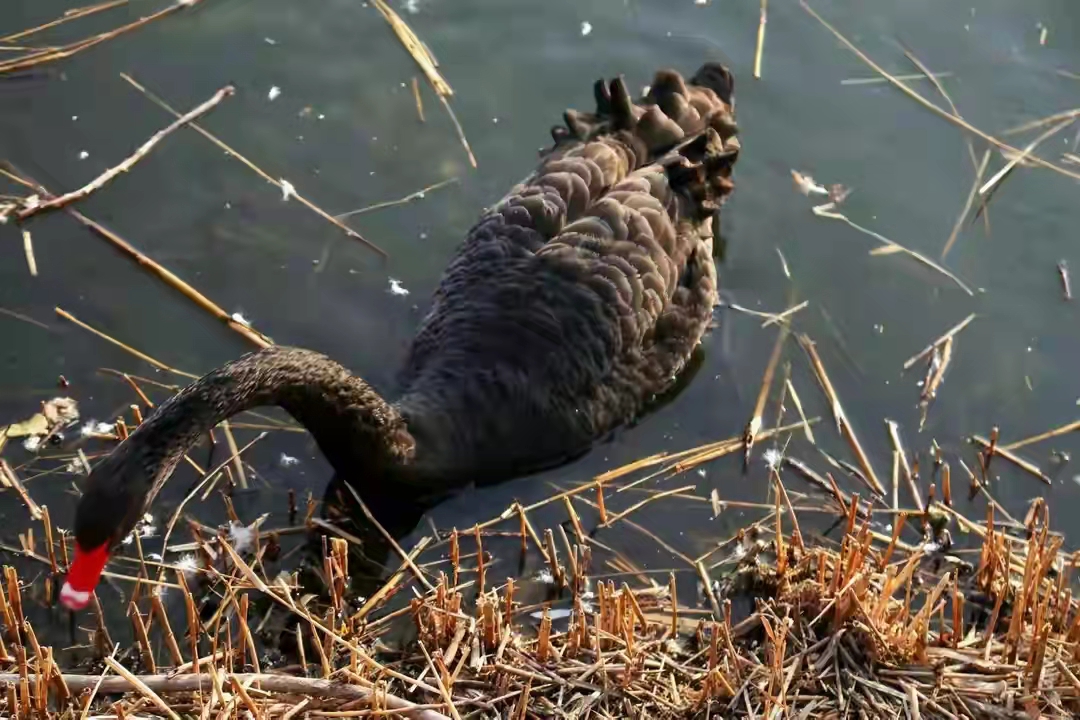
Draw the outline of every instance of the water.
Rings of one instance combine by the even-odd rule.
[[[759,10],[755,2],[573,1],[526,3],[418,1],[403,15],[434,53],[455,92],[453,103],[480,165],[473,171],[443,109],[424,87],[426,124],[418,121],[409,83],[419,72],[377,11],[354,0],[299,4],[285,0],[204,0],[199,6],[60,63],[0,84],[0,147],[4,156],[55,191],[76,188],[119,160],[171,119],[119,78],[126,71],[178,108],[191,108],[231,81],[239,91],[205,119],[204,126],[333,214],[399,197],[449,177],[460,180],[416,202],[359,216],[353,226],[391,255],[386,263],[189,130],[173,135],[133,170],[79,205],[228,310],[241,313],[278,342],[311,347],[341,360],[379,388],[388,388],[444,265],[477,213],[528,171],[565,106],[590,107],[592,80],[621,73],[638,89],[663,65],[691,73],[703,60],[722,60],[735,71],[743,154],[736,171],[737,189],[722,218],[728,252],[720,268],[722,285],[741,306],[778,312],[790,304],[791,293],[810,302],[796,326],[817,341],[826,367],[879,475],[887,481],[891,457],[884,417],[900,422],[909,450],[927,451],[934,437],[953,457],[967,435],[1001,425],[1005,439],[1016,439],[1071,421],[1078,412],[1076,305],[1063,302],[1055,265],[1063,258],[1080,267],[1074,240],[1076,183],[1048,170],[1019,168],[997,192],[990,209],[991,235],[978,223],[965,229],[946,264],[978,293],[971,298],[952,283],[901,255],[869,256],[876,242],[839,223],[812,216],[808,199],[793,191],[791,168],[856,188],[842,209],[853,220],[936,259],[972,184],[973,171],[962,132],[884,84],[842,85],[842,79],[874,75],[794,2],[770,5],[762,81],[750,78]],[[133,400],[130,388],[97,368],[114,368],[169,382],[179,381],[53,315],[55,305],[174,367],[199,374],[249,349],[244,340],[60,212],[31,223],[40,276],[28,276],[17,230],[0,228],[0,305],[49,325],[47,330],[1,314],[0,419],[22,420],[67,377],[85,418],[111,419]],[[902,40],[933,70],[954,73],[942,81],[967,119],[991,133],[1073,106],[1080,81],[1054,71],[1080,71],[1076,10],[1060,2],[907,3],[866,13],[858,2],[817,2],[814,6],[887,69],[913,72],[895,41]],[[568,468],[462,494],[431,511],[437,526],[467,528],[498,513],[515,497],[526,503],[645,455],[738,435],[749,418],[775,334],[756,318],[727,311],[704,345],[704,362],[688,388],[662,408]],[[248,521],[267,511],[280,527],[289,488],[321,495],[330,471],[306,435],[276,433],[255,447],[248,459],[263,480],[235,497],[237,511]],[[731,510],[713,521],[707,504],[670,501],[641,509],[634,519],[692,558],[751,516]],[[980,317],[958,337],[952,367],[922,434],[917,433],[918,372],[901,375],[901,362],[972,311]],[[1080,492],[1068,466],[1050,489],[1002,463],[994,494],[1016,515],[1034,495],[1046,493],[1057,528],[1070,534]],[[695,484],[697,495],[762,500],[767,476],[759,459],[744,480],[734,457],[655,487]],[[653,540],[624,527],[597,533],[648,570],[682,566]],[[74,474],[54,473],[28,482],[60,527],[71,526]],[[48,37],[74,39],[139,16],[157,5],[138,0],[132,6],[71,23]],[[39,0],[6,9],[0,33],[6,34],[58,16],[69,3]],[[828,410],[797,345],[784,353],[808,412],[828,419]],[[26,511],[10,491],[0,497],[7,545],[29,526]],[[67,623],[56,611],[33,610],[39,632],[63,643]],[[1053,163],[1076,145],[1071,127],[1039,149]],[[1024,450],[1045,466],[1051,449],[1077,451],[1077,438],[1065,437]],[[815,433],[825,450],[850,459],[845,444],[824,421]],[[171,510],[190,486],[190,473],[165,489],[160,505]],[[205,524],[222,522],[221,503],[213,500],[188,509]],[[797,438],[788,450],[824,471],[821,455]],[[566,519],[560,506],[533,518],[538,528]],[[19,560],[24,578],[40,578],[44,566]],[[4,454],[16,466],[31,459],[14,443]],[[610,502],[616,510],[644,497],[631,492]],[[940,104],[928,82],[916,81],[917,90]],[[777,250],[786,258],[794,280],[785,279]],[[982,500],[960,508],[981,517]],[[390,293],[392,277],[410,294]],[[1005,162],[995,153],[988,176]],[[282,452],[302,461],[285,468]],[[241,445],[257,431],[239,430]],[[1031,135],[1010,138],[1021,148]]]

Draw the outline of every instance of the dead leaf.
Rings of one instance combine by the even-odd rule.
[[[43,414],[37,413],[29,419],[6,426],[3,431],[6,436],[12,438],[18,438],[32,436],[42,436],[48,434],[49,430],[49,422]]]

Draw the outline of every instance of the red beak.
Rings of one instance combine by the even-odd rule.
[[[97,585],[109,556],[107,543],[88,551],[82,549],[76,541],[75,548],[75,557],[60,593],[60,603],[71,610],[79,610],[85,607],[89,602],[93,592]]]

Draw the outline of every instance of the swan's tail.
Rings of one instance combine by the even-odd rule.
[[[609,81],[599,80],[593,85],[597,111],[590,113],[569,109],[564,112],[565,125],[553,127],[552,134],[557,144],[566,141],[587,142],[608,135],[629,135],[642,144],[646,152],[642,164],[659,157],[674,147],[711,127],[726,141],[737,133],[734,117],[734,80],[729,70],[718,63],[705,63],[687,82],[678,71],[664,69],[657,71],[652,84],[639,99],[632,99],[622,76]]]
[[[731,173],[740,149],[734,112],[734,79],[730,71],[719,63],[707,62],[687,81],[677,70],[658,70],[651,85],[638,100],[632,100],[622,77],[607,82],[598,79],[594,87],[596,112],[586,113],[570,109],[564,113],[565,124],[551,129],[557,145],[617,141],[626,147],[631,166],[626,169],[630,172],[645,166],[659,163],[667,167],[672,186],[691,196],[701,218],[714,212],[733,188]]]

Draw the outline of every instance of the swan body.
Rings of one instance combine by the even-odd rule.
[[[307,428],[338,473],[383,493],[433,497],[470,482],[490,482],[560,464],[586,451],[600,437],[634,418],[651,398],[672,386],[705,333],[718,300],[712,236],[721,204],[734,187],[730,176],[739,152],[729,70],[709,62],[688,81],[672,69],[659,71],[645,97],[632,101],[622,80],[597,81],[595,113],[568,111],[536,169],[481,215],[451,260],[410,349],[400,376],[400,395],[392,404],[339,363],[311,350],[278,346],[248,354],[207,374],[163,404],[92,471],[75,515],[76,556],[60,597],[73,610],[86,605],[112,548],[129,532],[187,450],[220,421],[260,404],[281,406]]]

